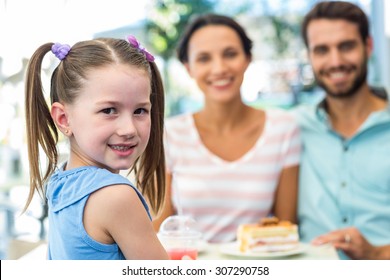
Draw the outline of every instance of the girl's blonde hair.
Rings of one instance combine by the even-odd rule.
[[[161,76],[155,63],[147,60],[144,53],[125,40],[108,38],[100,38],[92,40],[79,42],[72,47],[67,55],[54,70],[51,79],[50,99],[51,103],[58,102],[71,105],[82,91],[83,83],[87,78],[87,73],[97,68],[115,64],[125,64],[146,71],[149,75],[151,83],[151,94],[150,99],[152,106],[150,139],[144,152],[136,161],[130,172],[134,172],[137,186],[147,198],[153,211],[158,212],[162,205],[165,193],[165,160],[163,142],[164,108],[164,91]],[[27,210],[36,190],[43,198],[45,195],[45,185],[57,166],[59,153],[57,149],[58,131],[51,116],[49,107],[44,97],[41,76],[43,58],[51,49],[54,43],[46,43],[37,49],[32,56],[27,67],[25,90],[25,102],[28,151],[30,175],[30,191],[24,210]],[[48,159],[48,164],[43,175],[40,165],[40,145]]]

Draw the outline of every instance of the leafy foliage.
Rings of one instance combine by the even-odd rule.
[[[146,27],[148,34],[149,41],[154,49],[155,53],[158,54],[166,61],[173,56],[180,35],[188,22],[193,15],[210,12],[214,12],[215,1],[207,0],[153,0],[152,2],[153,8],[148,16]]]

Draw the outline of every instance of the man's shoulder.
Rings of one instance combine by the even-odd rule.
[[[370,89],[373,93],[374,94],[378,97],[384,100],[388,101],[388,95],[386,89],[383,87],[374,86],[370,86]]]
[[[318,108],[318,105],[302,104],[292,109],[292,111],[298,124],[301,131],[302,132],[308,131],[317,130],[324,125],[326,121],[326,117],[321,109]]]

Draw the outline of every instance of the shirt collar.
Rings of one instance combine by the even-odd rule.
[[[328,119],[328,106],[326,101],[326,97],[317,104],[316,109],[316,114],[319,119],[323,121],[327,121]],[[388,95],[387,91],[383,88],[370,86],[370,89],[373,94],[385,100],[388,100]],[[388,107],[384,110],[387,111],[390,115],[390,102],[388,102]]]

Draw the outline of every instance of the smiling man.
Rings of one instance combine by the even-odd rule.
[[[359,7],[346,1],[319,2],[305,17],[302,26],[302,34],[317,83],[326,93],[325,98],[315,107],[299,107],[296,111],[302,131],[303,149],[300,173],[299,198],[298,210],[301,240],[318,244],[331,243],[339,252],[340,258],[367,259],[390,259],[390,158],[390,110],[387,97],[379,94],[367,84],[367,64],[373,49],[373,42],[369,32],[369,23],[367,17]]]

